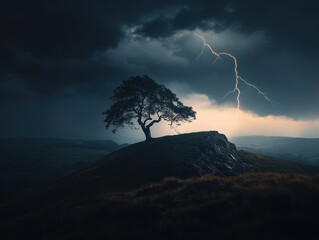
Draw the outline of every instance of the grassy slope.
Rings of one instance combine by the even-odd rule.
[[[183,135],[162,137],[154,140],[152,143],[141,142],[112,153],[102,158],[93,166],[76,173],[65,179],[62,179],[60,184],[64,186],[64,182],[68,182],[68,187],[60,191],[69,192],[77,192],[78,187],[82,189],[87,188],[85,191],[98,192],[102,189],[107,189],[111,191],[126,190],[138,187],[144,184],[161,181],[163,178],[172,176],[187,177],[197,175],[191,172],[191,168],[184,168],[195,159],[199,157],[198,152],[200,148],[203,137],[202,133],[192,133]],[[240,151],[239,153],[247,165],[247,172],[267,172],[290,173],[313,174],[319,173],[319,168],[255,154]]]
[[[0,238],[5,239],[86,239],[246,239],[317,239],[319,233],[317,217],[319,213],[319,178],[315,177],[300,175],[265,173],[251,173],[236,177],[227,177],[205,176],[189,179],[168,178],[160,183],[148,185],[133,191],[111,193],[107,192],[89,196],[81,199],[47,206],[15,218],[6,208],[0,218]]]
[[[197,158],[199,154],[198,151],[201,147],[201,143],[205,137],[202,133],[193,133],[176,136],[168,136],[155,139],[151,143],[141,142],[115,152],[99,160],[96,165],[102,171],[103,177],[108,178],[112,181],[112,185],[127,186],[128,184],[137,185],[154,181],[158,181],[167,176],[188,176],[194,174],[187,169],[182,168],[183,164],[188,164],[193,160]],[[128,176],[130,179],[129,183],[126,181]]]
[[[119,148],[119,145],[111,141],[94,141],[72,140],[49,138],[42,138],[0,139],[0,203],[6,201],[14,196],[28,191],[48,183],[71,173],[82,168],[90,165],[103,156]]]
[[[225,177],[205,176],[188,179],[167,178],[161,181],[164,176],[170,176],[171,171],[179,161],[189,161],[197,155],[195,150],[201,143],[200,133],[174,137],[165,137],[157,139],[151,144],[139,143],[112,153],[99,161],[93,166],[73,174],[40,191],[7,204],[0,209],[0,238],[7,239],[72,239],[202,239],[232,239],[236,236],[243,239],[316,239],[318,232],[317,224],[319,193],[319,178],[313,175],[319,172],[317,168],[245,152],[239,153],[249,167],[248,171],[256,171],[262,173],[247,173],[237,177]],[[309,176],[301,175],[295,173],[309,174]],[[278,173],[264,173],[269,171]]]

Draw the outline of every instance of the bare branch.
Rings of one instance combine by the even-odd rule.
[[[161,121],[162,117],[163,116],[159,116],[158,119],[152,121],[145,127],[149,128],[155,124],[155,123],[159,123]]]

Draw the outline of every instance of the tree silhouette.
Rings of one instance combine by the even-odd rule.
[[[103,113],[105,116],[106,129],[114,125],[113,134],[120,127],[128,126],[134,130],[136,122],[137,121],[144,133],[147,141],[152,140],[150,128],[155,124],[163,120],[168,122],[170,126],[179,125],[183,122],[190,122],[196,118],[196,112],[191,108],[193,107],[184,106],[173,92],[164,86],[157,83],[152,79],[146,75],[141,76],[131,77],[121,83],[118,87],[114,89],[112,98],[113,104]]]

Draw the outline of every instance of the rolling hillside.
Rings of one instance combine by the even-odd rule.
[[[237,152],[235,146],[227,141],[225,136],[216,132],[203,132],[158,138],[151,143],[141,142],[116,151],[102,158],[94,164],[53,183],[42,189],[21,197],[0,207],[0,239],[160,239],[206,239],[214,236],[214,239],[232,239],[236,236],[242,239],[283,239],[311,239],[318,234],[317,224],[319,192],[318,168],[241,151]]]
[[[244,136],[230,139],[236,144],[239,149],[262,154],[289,160],[311,164],[319,165],[319,138],[303,138],[281,137],[254,136]]]
[[[87,167],[103,156],[126,145],[119,145],[112,141],[100,141],[78,140],[74,140],[51,138],[13,138],[9,139],[0,139],[0,204],[13,197],[49,183],[82,168]]]

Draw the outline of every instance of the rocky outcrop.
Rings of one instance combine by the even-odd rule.
[[[199,158],[194,160],[192,164],[198,170],[199,174],[210,174],[223,176],[238,175],[245,170],[245,166],[243,162],[240,158],[237,153],[236,146],[232,143],[228,141],[225,135],[221,134],[216,131],[212,131],[203,133],[203,138],[202,143],[198,150],[199,154]]]

